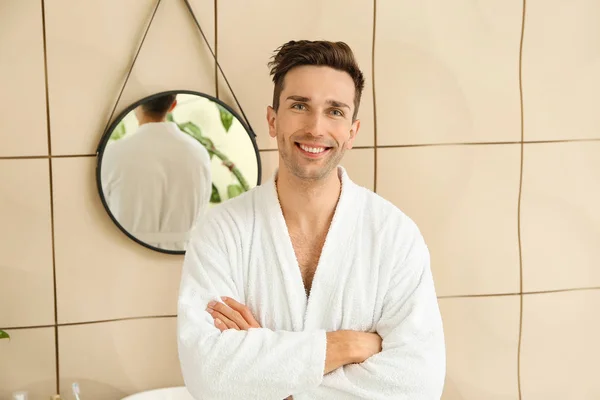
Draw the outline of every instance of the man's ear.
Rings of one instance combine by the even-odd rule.
[[[177,105],[177,100],[174,100],[174,101],[170,107],[168,112],[170,112],[174,110],[174,109]]]
[[[350,137],[348,141],[347,142],[346,148],[349,150],[353,147],[353,143],[359,131],[360,127],[360,120],[357,119],[352,123],[350,133]]]
[[[276,112],[273,107],[269,106],[268,105],[266,116],[268,124],[269,131],[269,135],[274,138],[276,137]]]

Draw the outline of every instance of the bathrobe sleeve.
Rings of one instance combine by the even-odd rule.
[[[221,296],[228,296],[243,303],[243,282],[239,281],[241,266],[231,264],[237,263],[235,246],[240,245],[238,237],[228,230],[221,235],[223,224],[216,224],[214,214],[210,213],[194,234],[185,256],[178,305],[178,347],[182,373],[187,389],[196,400],[209,399],[213,400],[245,398],[252,399],[274,399],[281,400],[292,394],[318,387],[323,379],[326,351],[326,330],[307,332],[275,331],[263,328],[254,328],[247,331],[228,330],[221,332],[215,327],[212,316],[205,311],[208,303],[212,300],[220,301]]]
[[[430,254],[422,237],[417,231],[405,258],[394,260],[392,254],[398,254],[398,248],[386,248],[384,254],[390,254],[390,261],[395,263],[389,287],[385,296],[381,318],[375,326],[377,332],[382,338],[382,351],[360,364],[348,365],[335,372],[332,381],[325,383],[331,388],[340,390],[347,394],[375,400],[391,399],[400,400],[440,400],[443,391],[446,369],[446,360],[443,327],[430,266]]]

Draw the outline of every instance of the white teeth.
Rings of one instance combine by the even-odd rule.
[[[300,147],[305,151],[316,154],[324,152],[326,149],[322,147],[309,147],[302,144],[299,144]]]

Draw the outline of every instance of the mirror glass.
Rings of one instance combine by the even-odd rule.
[[[170,91],[154,94],[133,104],[118,116],[107,130],[98,146],[97,184],[102,202],[112,220],[128,237],[149,248],[169,254],[184,254],[191,231],[210,207],[239,195],[260,184],[260,159],[254,133],[230,107],[212,96],[190,91]]]

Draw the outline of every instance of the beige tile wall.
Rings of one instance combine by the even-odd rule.
[[[302,2],[192,0],[193,7],[237,97],[257,134],[265,177],[271,175],[277,163],[276,143],[266,135],[265,107],[271,102],[271,85],[266,64],[272,51],[286,40],[299,38],[345,40],[354,48],[367,80],[360,113],[362,132],[343,163],[356,181],[394,202],[419,224],[429,244],[447,339],[448,371],[443,400],[600,399],[597,365],[600,354],[598,312],[600,305],[600,68],[600,3],[590,1],[522,0],[465,1],[346,0]],[[115,400],[142,390],[182,384],[174,338],[177,288],[182,257],[155,253],[130,241],[111,223],[98,198],[94,178],[95,150],[155,4],[154,0],[85,2],[73,0],[22,1],[4,2],[0,14],[0,53],[10,55],[0,62],[0,315],[0,327],[8,330],[13,339],[0,341],[0,400],[9,399],[12,391],[28,390],[34,399],[47,399],[59,389],[70,400],[70,384],[79,381],[85,399]],[[116,112],[139,98],[164,89],[190,89],[217,95],[237,109],[222,77],[216,78],[214,63],[181,0],[162,0]]]

